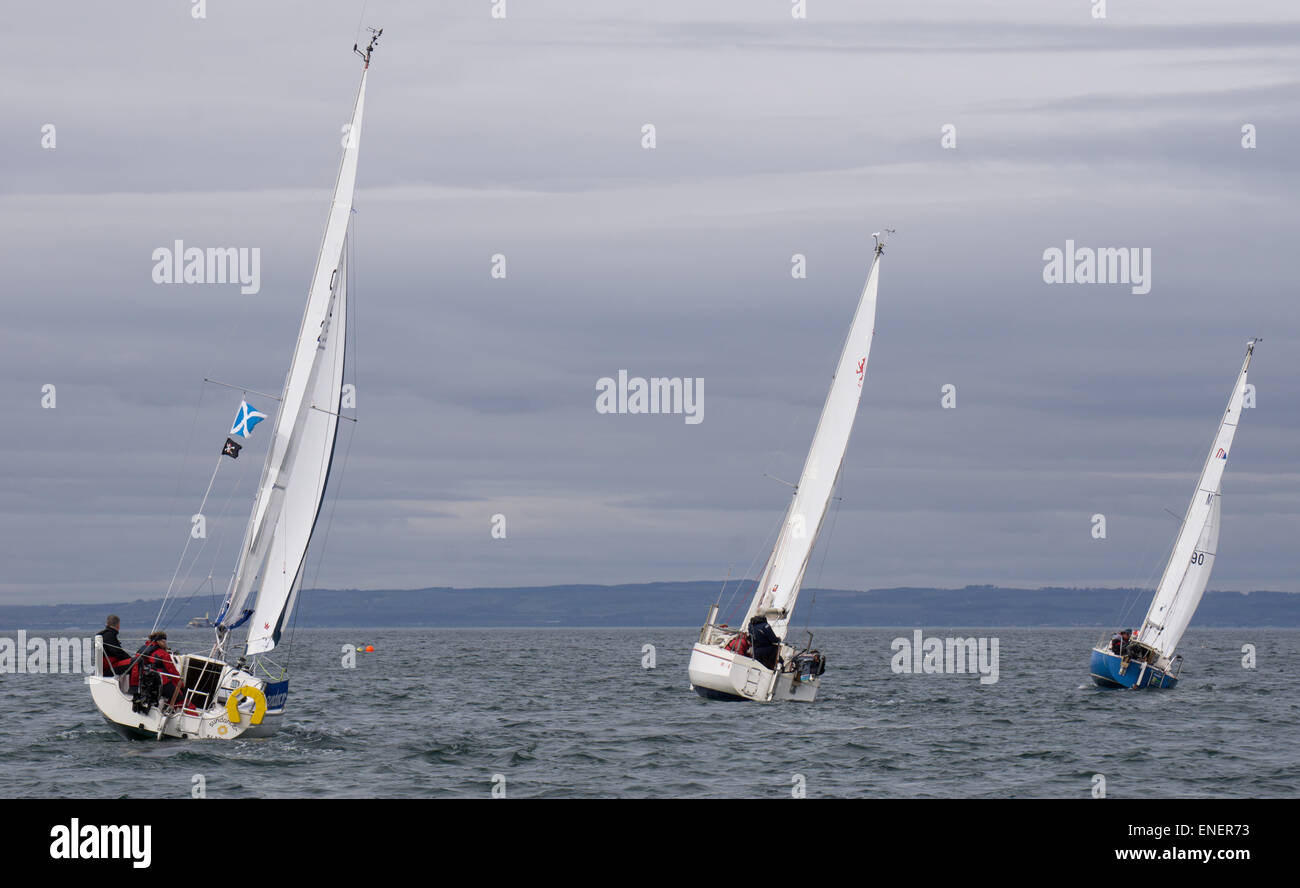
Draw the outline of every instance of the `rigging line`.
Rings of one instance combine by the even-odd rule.
[[[363,26],[364,18],[366,9],[368,6],[368,0],[364,0],[356,29],[354,35],[354,44],[359,44],[361,35],[360,32]]]
[[[777,409],[769,399],[766,420],[762,427],[766,429],[778,428],[779,432],[779,446],[774,450],[767,450],[762,453],[763,476],[797,488],[797,484],[792,484],[777,476],[775,472],[787,473],[790,468],[790,460],[798,458],[790,454],[791,444],[798,430],[796,424],[788,421],[788,416],[777,416]],[[795,464],[801,474],[794,477],[801,479],[803,465]],[[802,404],[802,400],[794,402],[797,406]]]
[[[732,619],[736,611],[733,606],[737,595],[744,582],[756,566],[758,558],[762,556],[763,551],[770,552],[775,543],[775,537],[780,531],[785,521],[787,513],[783,512],[776,523],[765,537],[762,545],[755,553],[744,575],[739,578],[725,609],[719,612],[724,614],[728,620]],[[756,590],[758,580],[756,580]]]
[[[177,600],[172,602],[172,606],[166,619],[160,619],[159,624],[154,628],[166,629],[175,618],[179,609],[186,606],[196,593],[192,593],[184,602]],[[183,589],[188,585],[194,568],[202,554],[208,541],[205,536],[203,543],[192,560],[189,568],[178,586]]]
[[[214,576],[216,565],[224,545],[224,541],[226,533],[226,518],[235,494],[242,488],[243,475],[238,475],[217,518],[217,524],[220,528],[217,544],[214,550],[213,560],[207,575],[206,581],[212,582],[212,598],[209,603],[211,608],[219,608],[219,604],[215,601],[216,591]],[[183,584],[187,583],[192,572],[208,541],[205,536],[205,544],[200,549],[186,574],[186,578]],[[167,627],[175,617],[175,611],[169,618],[163,621],[163,628]]]
[[[1128,622],[1131,612],[1144,591],[1149,588],[1157,568],[1153,567],[1147,574],[1145,583],[1141,582],[1141,570],[1139,566],[1139,573],[1134,575],[1134,587],[1132,593],[1127,597],[1125,605],[1119,615],[1119,627],[1124,628]],[[1144,563],[1147,555],[1150,551],[1150,540],[1148,539],[1138,563],[1140,565]]]
[[[206,389],[201,382],[199,389],[200,396],[195,402],[195,408],[190,431],[187,437],[185,446],[182,452],[182,464],[178,472],[167,523],[170,524],[175,517],[176,504],[180,497],[181,486],[186,473],[186,469],[193,440]]]
[[[328,540],[339,498],[341,477],[345,471],[354,433],[350,428],[344,448],[344,459],[339,468],[328,507],[328,514],[324,531],[320,536],[313,535],[313,541],[320,550],[310,584],[306,580],[306,570],[298,591],[299,598],[304,588],[316,588],[320,574],[328,544]],[[299,618],[304,610],[305,598],[295,606],[291,624],[285,659],[291,660]]]
[[[822,576],[841,505],[843,497],[835,497],[835,491],[839,489],[842,478],[843,464],[837,476],[837,482],[832,492],[832,497],[834,501],[834,507],[832,511],[832,523],[827,533],[825,542],[823,544],[823,555],[818,570],[816,584],[820,585],[822,581]],[[806,632],[811,624],[811,619],[816,603],[816,585],[812,590],[812,597],[804,624],[804,629]]]
[[[344,311],[345,331],[343,347],[336,352],[335,360],[342,363],[340,380],[346,372],[348,367],[347,333],[352,332],[357,311],[355,304],[356,295],[354,291],[355,273],[354,269],[356,221],[357,214],[353,211],[350,230],[345,241]],[[344,449],[344,457],[336,477],[323,536],[315,540],[320,550],[310,586],[315,587],[318,582],[340,493],[342,477],[345,471],[354,435],[354,427],[351,426]],[[295,605],[285,659],[291,660],[298,622],[305,606],[305,599]],[[355,332],[353,334],[352,362],[356,361]],[[332,453],[331,459],[326,461],[324,472],[331,474]],[[306,576],[298,588],[299,597],[306,583]],[[318,480],[322,470],[318,466]]]
[[[186,474],[188,459],[193,442],[195,432],[205,393],[204,384],[199,384],[199,398],[195,400],[195,408],[190,431],[187,437],[185,446],[182,452],[182,463],[178,470],[172,499],[167,520],[168,527],[176,517],[176,506],[180,496],[181,485]],[[181,562],[184,558],[184,550],[181,555]],[[175,573],[171,581],[175,582]],[[163,602],[164,607],[166,602],[166,596]],[[154,625],[156,630],[157,618]]]
[[[189,596],[183,600],[177,599],[173,600],[172,605],[165,619],[161,619],[157,629],[166,630],[176,618],[181,609],[186,607],[206,582],[210,581],[212,577],[210,573],[205,579],[201,580],[199,584]],[[185,576],[179,585],[182,589],[188,585],[194,567],[203,550],[201,546]],[[205,546],[207,541],[205,538]]]
[[[790,453],[790,444],[796,430],[793,423],[786,422],[777,424],[782,428],[781,435],[782,440],[778,449],[766,451],[762,454],[764,465],[763,476],[797,489],[797,483],[791,483],[773,473],[779,470],[783,475],[789,470],[792,457]],[[775,409],[769,408],[769,417]],[[803,466],[797,466],[801,475]],[[771,428],[773,424],[769,423],[766,427]],[[795,476],[801,480],[801,476]]]
[[[207,579],[206,577],[183,601],[179,597],[173,600],[165,618],[161,619],[157,629],[165,630],[170,626],[182,609],[187,607]],[[189,585],[193,567],[192,563],[191,568],[179,585],[180,590]],[[195,562],[198,556],[196,555]]]
[[[355,257],[359,215],[354,207],[351,212],[351,230],[347,238],[346,245],[348,252],[346,272],[347,276],[346,285],[348,289],[347,309],[352,313],[348,323],[348,331],[352,336],[352,345],[349,351],[345,340],[345,355],[351,355],[350,370],[354,394],[357,389],[358,370],[357,325],[358,310],[356,306],[356,286]],[[355,396],[352,409],[354,421],[357,415]],[[344,369],[348,373],[349,364],[345,360]]]
[[[720,608],[722,597],[726,594],[726,589],[730,582],[730,577],[734,569],[734,563],[729,563],[727,574],[721,589],[714,603]]]
[[[171,581],[160,607],[158,615],[151,631],[157,631],[158,625],[165,607],[190,545],[194,537],[192,532],[187,535],[187,539]],[[220,469],[224,458],[224,452],[218,455],[216,464],[198,511],[201,514],[212,489],[216,476]]]
[[[307,574],[311,571],[308,560],[309,552],[304,553],[303,572],[297,591],[292,597],[296,599],[290,626],[289,638],[286,646],[285,661],[291,660],[298,622],[306,603],[302,595],[304,589],[314,585],[318,579],[324,556],[328,534],[328,529],[332,524],[333,506],[337,501],[339,483],[336,481],[325,534],[318,536],[313,533],[309,546],[313,543],[321,550],[316,560],[316,566],[311,584],[307,583]],[[331,458],[323,459],[323,468],[318,462],[318,473],[317,482],[320,482],[322,474],[331,474],[330,469]]]
[[[358,317],[355,256],[359,214],[354,206],[350,213],[350,228],[345,243],[345,291],[346,295],[345,314],[346,326],[344,346],[338,358],[343,361],[343,375],[351,375],[354,394],[357,388],[358,341],[357,324]],[[314,588],[318,585],[330,533],[340,497],[342,478],[345,474],[355,433],[355,426],[349,430],[344,447],[343,461],[340,465],[330,504],[325,529],[319,544],[320,552],[310,586]],[[298,620],[303,608],[301,604],[295,610],[294,619],[291,629],[289,648],[291,653],[295,637]],[[352,407],[354,425],[357,409],[355,398]],[[350,350],[347,343],[348,334],[352,341]]]
[[[1123,606],[1118,615],[1118,624],[1121,628],[1125,625],[1134,606],[1144,587],[1141,582],[1142,574],[1142,565],[1146,563],[1146,558],[1150,551],[1151,540],[1149,536],[1142,549],[1142,553],[1137,563],[1137,572],[1133,576],[1133,583],[1132,592],[1126,598]],[[1103,637],[1104,641],[1112,633],[1107,633]],[[1150,578],[1148,575],[1148,583]]]
[[[181,588],[185,587],[189,582],[198,561],[208,545],[210,538],[205,534],[202,544],[191,561],[184,578],[180,584]],[[174,605],[171,614],[166,619],[162,619],[160,628],[165,629],[176,618],[176,614],[180,607],[188,604],[196,593],[192,593],[189,599],[184,602]],[[234,491],[242,480],[242,476],[240,476],[228,497],[218,517],[219,522],[223,520],[230,504]],[[213,567],[208,573],[208,578],[211,579],[215,565],[216,556],[214,555]],[[218,554],[221,546],[217,546]],[[222,532],[224,540],[224,528]],[[204,502],[206,503],[206,496]]]
[[[244,394],[246,399],[247,394],[251,393],[260,397],[268,398],[278,402],[283,402],[282,397],[243,386],[228,383],[206,377],[204,377],[204,382],[239,391]]]
[[[1145,588],[1149,589],[1153,589],[1158,592],[1160,580],[1156,578],[1158,572],[1161,580],[1177,546],[1177,536],[1175,539],[1170,546],[1166,555],[1161,562],[1157,562],[1148,573]],[[1129,616],[1126,612],[1125,617]]]
[[[334,518],[337,511],[337,504],[340,497],[340,484],[336,483],[324,532],[320,538],[321,553],[317,560],[316,568],[312,580],[311,586],[315,588],[318,582]],[[298,618],[303,610],[302,604],[295,608],[286,660],[291,658],[296,631]],[[344,457],[338,473],[341,477],[345,472],[355,432],[351,430],[344,448]]]
[[[209,603],[210,609],[206,613],[211,614],[213,609],[216,607],[216,598],[217,592],[213,575],[211,570],[208,575],[207,580],[209,587]]]
[[[355,321],[357,316],[354,267],[356,222],[354,217],[347,243],[348,252],[347,277],[347,302],[344,312],[351,312],[347,331],[353,333],[352,350],[346,348],[346,335],[343,351],[335,358],[343,362],[343,372],[347,372],[349,365],[347,355],[351,355],[351,376],[355,380],[357,355],[355,328]],[[355,431],[352,427],[345,443],[343,461],[339,468],[339,478],[335,485],[329,514],[318,560],[312,583],[313,587],[318,580],[324,559],[325,547],[324,542],[328,537],[337,505],[341,488],[341,478],[345,473]]]
[[[175,610],[179,610],[180,607],[186,606],[203,587],[203,585],[209,582],[212,577],[207,577],[198,584],[190,594],[183,602],[178,600]],[[175,611],[168,620],[164,622],[161,628],[165,629],[172,619],[175,619]]]
[[[1162,507],[1164,511],[1174,516],[1180,523],[1179,530],[1169,547],[1162,564],[1158,563],[1150,569],[1144,589],[1135,590],[1133,597],[1126,606],[1120,617],[1121,627],[1126,623],[1133,608],[1136,604],[1139,596],[1146,588],[1152,588],[1152,581],[1156,583],[1154,588],[1157,595],[1159,591],[1159,581],[1154,578],[1158,569],[1160,573],[1160,579],[1163,580],[1165,571],[1168,567],[1186,522],[1186,515],[1180,517],[1171,512],[1166,508]],[[1197,481],[1197,489],[1199,490],[1200,477],[1204,474],[1206,461],[1202,461],[1202,469]],[[1149,549],[1150,541],[1148,541],[1147,547],[1144,547],[1144,556]],[[1143,622],[1145,625],[1145,614]]]

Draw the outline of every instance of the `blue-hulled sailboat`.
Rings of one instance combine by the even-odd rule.
[[[1101,643],[1091,651],[1090,674],[1097,685],[1109,688],[1175,688],[1183,658],[1174,652],[1203,595],[1210,576],[1217,549],[1220,520],[1221,481],[1245,400],[1248,370],[1257,338],[1248,342],[1246,354],[1216,436],[1188,508],[1170,558],[1142,626],[1131,635],[1126,631],[1112,636],[1109,644]]]

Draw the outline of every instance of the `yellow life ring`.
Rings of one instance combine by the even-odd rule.
[[[254,708],[250,720],[250,725],[260,725],[267,710],[267,702],[265,696],[261,690],[253,686],[243,685],[230,694],[226,706],[228,717],[233,724],[241,724],[241,717],[237,707],[240,699],[246,697],[254,701]]]

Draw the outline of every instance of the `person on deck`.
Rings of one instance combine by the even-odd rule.
[[[1120,634],[1117,632],[1112,635],[1110,642],[1110,649],[1113,654],[1119,655],[1122,647],[1122,642]]]
[[[748,634],[744,632],[738,632],[724,647],[725,650],[732,651],[742,656],[748,656],[750,649],[750,640]]]
[[[1120,631],[1120,648],[1119,653],[1123,656],[1127,657],[1130,653],[1129,649],[1132,638],[1132,634],[1130,630],[1126,629]]]
[[[762,614],[757,614],[750,620],[749,631],[751,643],[751,656],[756,660],[769,669],[775,669],[779,652],[780,642],[771,626]]]
[[[1151,650],[1139,644],[1139,636],[1140,630],[1129,630],[1129,636],[1126,640],[1126,645],[1128,656],[1135,658],[1140,662],[1154,663],[1154,659]]]
[[[178,668],[172,659],[167,647],[167,637],[165,632],[158,631],[151,634],[147,643],[139,650],[137,664],[132,671],[132,686],[139,684],[139,670],[142,665],[148,665],[158,674],[161,681],[160,700],[168,703],[178,700],[184,689]]]
[[[104,659],[105,663],[103,669],[104,674],[120,674],[126,670],[130,663],[131,658],[121,645],[118,635],[120,627],[120,620],[117,615],[111,614],[106,619],[106,626],[98,633],[101,637]]]

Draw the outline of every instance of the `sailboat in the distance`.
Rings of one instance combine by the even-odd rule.
[[[1131,635],[1125,630],[1112,636],[1110,643],[1102,642],[1091,651],[1090,674],[1097,685],[1108,688],[1146,688],[1169,689],[1177,685],[1183,656],[1174,653],[1205,591],[1217,552],[1220,521],[1221,482],[1244,405],[1249,365],[1258,339],[1248,341],[1246,354],[1219,427],[1155,595],[1141,627]]]
[[[263,471],[229,588],[215,622],[215,640],[206,654],[172,655],[151,643],[140,654],[107,660],[102,636],[95,636],[95,673],[86,678],[96,707],[112,727],[129,739],[229,739],[273,734],[284,712],[288,691],[287,669],[266,657],[281,641],[303,582],[307,551],[316,526],[334,456],[346,356],[347,293],[345,259],[355,183],[369,63],[381,32],[372,30],[372,38],[364,51],[354,46],[364,65],[331,205],[290,367],[281,394]],[[242,445],[228,437],[213,473],[213,481],[225,457],[237,457]],[[243,402],[234,435],[249,431],[249,405]],[[237,641],[235,631],[245,625],[247,634]]]
[[[778,700],[813,701],[827,662],[819,651],[811,649],[811,636],[800,650],[788,643],[789,627],[810,556],[831,501],[859,405],[875,323],[879,266],[885,243],[876,232],[874,258],[832,380],[831,386],[801,475],[772,552],[756,586],[755,594],[739,628],[717,623],[719,604],[712,605],[687,667],[693,690],[709,699],[769,701]]]

